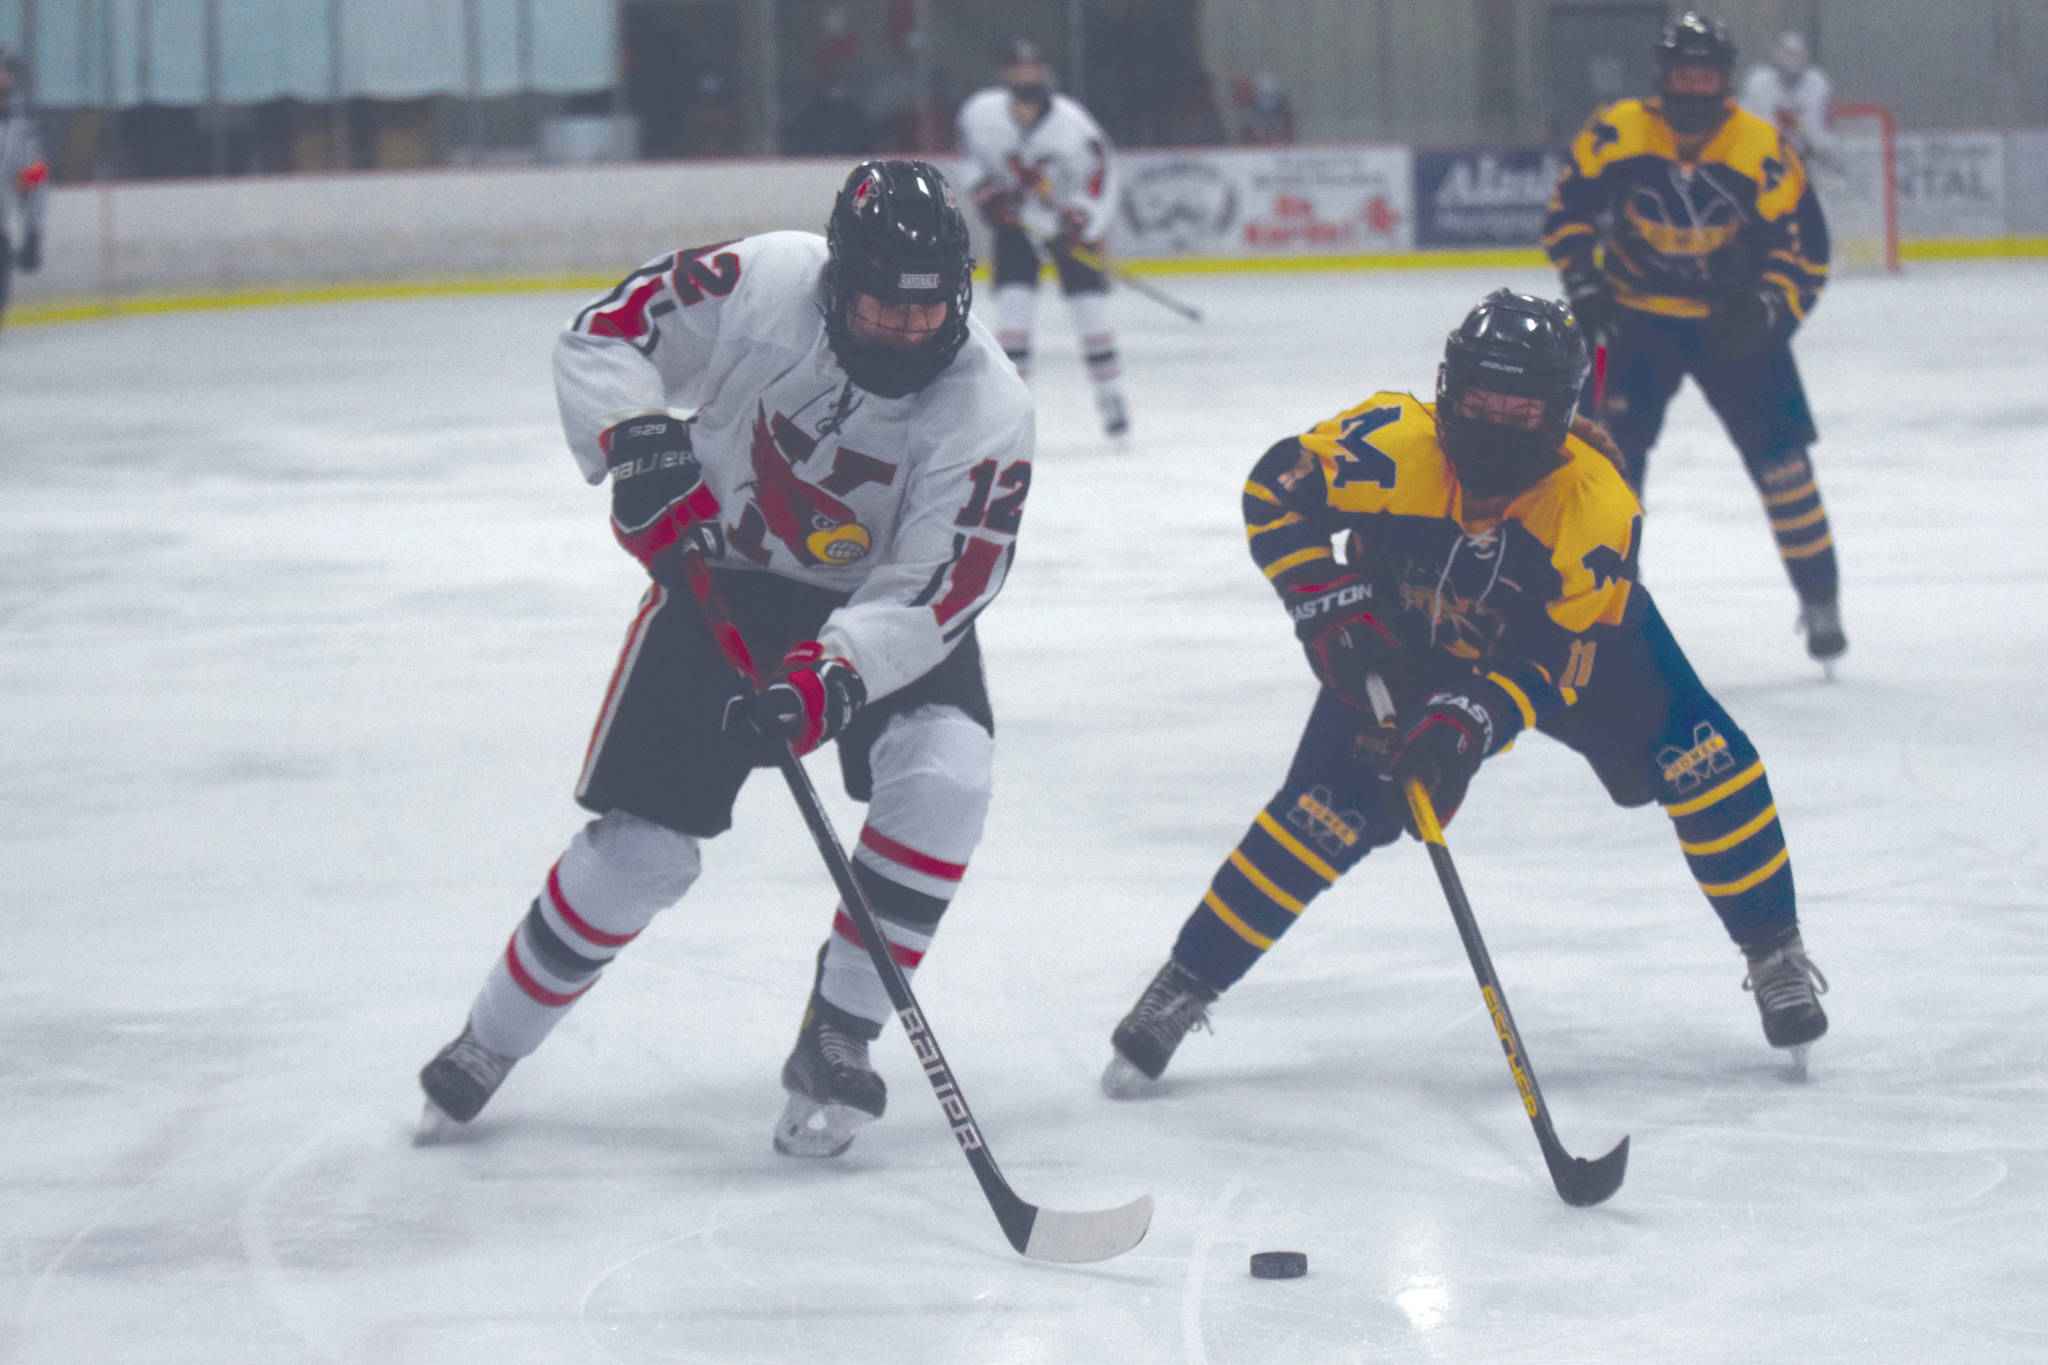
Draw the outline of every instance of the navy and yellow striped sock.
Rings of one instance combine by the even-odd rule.
[[[1758,471],[1756,480],[1780,555],[1789,576],[1802,601],[1832,602],[1838,594],[1838,570],[1828,518],[1813,471],[1803,452],[1795,452]]]
[[[1282,791],[1259,815],[1217,871],[1200,905],[1183,925],[1173,951],[1175,960],[1220,992],[1236,982],[1292,926],[1309,903],[1375,846],[1398,834],[1398,826],[1386,837],[1370,838],[1365,817],[1337,807],[1328,788],[1318,785],[1306,791]]]
[[[1659,756],[1665,780],[1664,804],[1690,870],[1734,942],[1749,944],[1796,923],[1796,902],[1789,853],[1762,760],[1738,733],[1732,746],[1709,724],[1701,723],[1690,750],[1669,749]]]

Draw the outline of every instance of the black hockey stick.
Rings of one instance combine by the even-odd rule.
[[[1203,316],[1197,308],[1180,300],[1130,271],[1114,266],[1100,255],[1084,247],[1074,246],[1065,249],[1065,253],[1080,264],[1112,277],[1125,287],[1138,293],[1191,322],[1201,323]]]
[[[1143,1195],[1123,1206],[1107,1210],[1069,1211],[1034,1206],[1019,1197],[1001,1174],[964,1097],[862,891],[807,772],[786,742],[777,745],[776,761],[884,987],[960,1145],[1009,1243],[1024,1256],[1044,1261],[1078,1263],[1106,1260],[1131,1249],[1146,1235],[1153,1210],[1152,1196]],[[701,547],[691,545],[680,551],[685,576],[729,665],[759,693],[762,680],[742,636],[720,598]]]
[[[1629,1144],[1627,1135],[1606,1155],[1590,1161],[1567,1153],[1557,1136],[1549,1112],[1448,849],[1429,794],[1419,779],[1409,778],[1403,791],[1448,903],[1557,1192],[1567,1204],[1577,1207],[1596,1205],[1611,1196],[1624,1180]],[[1383,681],[1375,674],[1367,680],[1372,705],[1383,727],[1393,724],[1393,701]]]
[[[1087,268],[1112,278],[1124,286],[1148,298],[1189,321],[1198,323],[1204,320],[1200,311],[1140,277],[1113,264],[1100,254],[1080,244],[1066,244],[1026,230],[1037,246],[1046,253],[1064,256]]]

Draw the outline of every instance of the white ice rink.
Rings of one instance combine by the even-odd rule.
[[[1077,1209],[1157,1196],[1151,1235],[1123,1259],[1079,1269],[1025,1262],[1004,1243],[898,1030],[876,1045],[892,1108],[840,1161],[800,1165],[769,1150],[778,1079],[834,897],[784,789],[758,776],[692,898],[657,921],[455,1146],[412,1148],[417,1068],[457,1027],[483,973],[581,816],[569,793],[640,579],[560,445],[547,354],[575,296],[408,301],[150,317],[5,332],[0,355],[0,1358],[18,1365],[621,1362],[2015,1361],[2048,1359],[2048,713],[2040,665],[2048,633],[2048,265],[1915,266],[1900,280],[1840,280],[1797,343],[1824,437],[1815,453],[1842,557],[1850,652],[1832,685],[1805,656],[1763,514],[1718,426],[1688,389],[1651,464],[1646,577],[1699,670],[1768,760],[1833,1024],[1802,1084],[1763,1042],[1739,959],[1692,883],[1659,811],[1614,809],[1582,762],[1538,736],[1486,769],[1449,838],[1565,1145],[1588,1157],[1631,1135],[1629,1178],[1608,1205],[1576,1211],[1554,1196],[1425,855],[1412,841],[1378,853],[1317,904],[1184,1048],[1156,1098],[1119,1105],[1097,1091],[1109,1033],[1286,764],[1313,684],[1243,544],[1236,493],[1260,451],[1380,388],[1428,388],[1445,330],[1493,284],[1550,285],[1534,271],[1162,279],[1210,314],[1194,327],[1130,294],[1116,301],[1137,434],[1122,454],[1100,443],[1064,310],[1041,304],[1040,455],[1015,576],[982,627],[998,718],[998,795],[984,844],[916,988],[1006,1175],[1028,1200]],[[1251,1280],[1247,1252],[1305,1250],[1306,1279]],[[818,763],[843,834],[859,819]]]

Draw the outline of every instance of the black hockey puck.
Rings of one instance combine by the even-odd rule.
[[[1267,1279],[1299,1278],[1307,1273],[1307,1259],[1305,1253],[1294,1251],[1266,1251],[1252,1254],[1250,1258],[1250,1272],[1253,1277]]]

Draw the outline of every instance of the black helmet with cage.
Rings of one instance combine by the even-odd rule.
[[[913,160],[869,160],[854,168],[838,195],[827,228],[829,255],[826,272],[828,342],[848,375],[860,387],[882,397],[902,397],[933,381],[952,361],[967,339],[972,289],[968,226],[943,175],[929,163]],[[851,332],[848,318],[860,294],[884,304],[945,304],[947,314],[937,331],[918,345],[905,348],[858,340]]]
[[[1591,364],[1580,328],[1565,304],[1500,288],[1472,309],[1448,338],[1438,376],[1436,412],[1439,440],[1461,484],[1470,497],[1485,499],[1513,496],[1534,484],[1561,462],[1560,452]]]
[[[1665,27],[1654,49],[1658,73],[1658,95],[1665,119],[1679,134],[1699,134],[1714,130],[1726,119],[1731,105],[1736,49],[1723,24],[1694,11],[1686,11]],[[1673,90],[1672,73],[1681,68],[1704,68],[1719,73],[1719,92]]]
[[[1050,106],[1057,79],[1041,47],[1029,37],[1015,36],[1004,40],[1000,56],[999,79],[1014,101],[1037,109],[1041,116]]]

